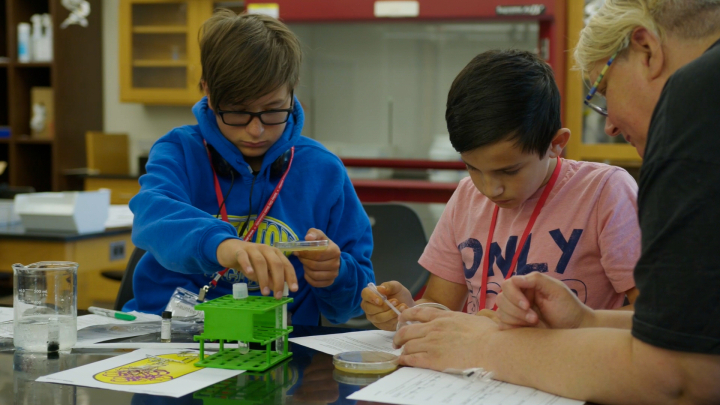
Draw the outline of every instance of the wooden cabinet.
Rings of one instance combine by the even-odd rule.
[[[0,129],[5,134],[9,128],[10,137],[0,137],[0,161],[8,161],[8,168],[0,177],[0,184],[7,183],[13,186],[30,186],[39,191],[78,189],[82,187],[77,178],[65,176],[65,170],[85,167],[85,133],[90,130],[103,130],[102,67],[102,0],[89,0],[92,12],[88,17],[88,27],[73,25],[63,29],[59,27],[69,14],[59,0],[0,0],[0,39]],[[17,25],[22,22],[29,22],[32,14],[50,13],[53,26],[53,60],[49,62],[19,62],[17,56]],[[35,87],[51,87],[54,109],[54,137],[49,139],[38,139],[30,137],[31,105],[31,90]]]
[[[221,7],[241,12],[254,3],[269,3],[262,1],[166,0],[120,0],[119,21],[121,101],[171,105],[192,105],[202,96],[198,86],[201,75],[198,32],[203,22],[211,16],[214,9]],[[412,18],[386,18],[374,14],[376,0],[339,1],[335,0],[273,0],[272,4],[278,6],[280,19],[286,23],[319,24],[340,22],[357,23],[378,22],[396,22],[400,24],[410,21],[430,22],[447,21],[474,23],[496,21],[516,22],[535,21],[539,24],[539,50],[555,70],[561,90],[564,84],[565,62],[563,51],[565,44],[565,0],[488,0],[477,2],[462,0],[418,0],[419,14]],[[515,14],[511,9],[521,10]]]
[[[90,306],[96,306],[112,308],[120,286],[120,282],[103,277],[102,272],[108,270],[124,270],[134,247],[131,238],[131,228],[121,228],[109,229],[98,233],[81,235],[65,234],[56,232],[28,231],[11,227],[0,229],[0,273],[12,273],[12,263],[30,264],[40,260],[57,261],[73,261],[79,263],[77,281],[78,309],[86,309]]]
[[[641,159],[636,150],[632,145],[625,143],[622,138],[610,138],[603,133],[604,119],[588,109],[583,102],[588,90],[579,71],[573,69],[574,63],[573,52],[584,24],[584,2],[568,0],[567,13],[568,17],[567,26],[567,56],[567,63],[565,94],[563,94],[565,115],[563,124],[571,130],[572,135],[566,150],[566,156],[571,159],[604,162],[614,164],[630,169],[637,169]],[[594,125],[590,126],[591,121]]]
[[[194,103],[202,96],[198,86],[201,75],[199,48],[197,39],[200,26],[212,14],[212,5],[200,0],[121,0],[119,18],[119,35],[121,102],[140,102],[149,104],[184,105]]]
[[[136,177],[128,176],[89,176],[85,178],[84,191],[94,191],[102,188],[109,189],[110,191],[111,204],[129,204],[129,202],[140,190],[140,186]]]

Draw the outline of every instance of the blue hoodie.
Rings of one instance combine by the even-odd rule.
[[[161,314],[175,289],[180,286],[195,293],[210,281],[213,274],[223,269],[216,257],[217,248],[223,240],[238,237],[238,231],[251,211],[250,228],[255,217],[263,208],[279,180],[270,178],[270,164],[291,147],[295,146],[294,160],[278,198],[256,232],[254,242],[269,244],[279,240],[286,241],[303,240],[310,227],[319,229],[341,248],[341,262],[338,276],[330,287],[314,288],[305,281],[303,267],[296,256],[288,256],[297,273],[299,290],[289,295],[295,300],[288,307],[295,325],[318,325],[320,312],[331,322],[342,323],[360,314],[361,291],[374,277],[370,260],[372,249],[371,225],[340,160],[319,143],[301,135],[304,119],[303,111],[298,101],[281,137],[266,153],[254,184],[251,210],[249,206],[249,196],[253,175],[241,152],[223,136],[217,125],[215,115],[204,98],[192,108],[199,124],[175,128],[155,143],[150,152],[146,174],[140,178],[141,191],[129,202],[134,215],[132,239],[136,246],[148,251],[137,264],[133,280],[134,299],[128,302],[122,309]],[[215,217],[218,212],[218,203],[213,183],[213,175],[203,138],[239,173],[226,202],[231,225]],[[240,280],[241,276],[231,269],[208,295],[210,299],[232,293],[232,283]],[[230,187],[230,178],[218,177],[224,194]]]

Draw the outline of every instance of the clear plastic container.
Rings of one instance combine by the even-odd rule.
[[[363,374],[383,374],[391,372],[397,368],[398,356],[390,353],[373,351],[352,351],[337,354],[333,356],[333,363],[336,369],[346,373]]]
[[[13,326],[14,345],[17,350],[31,352],[45,353],[71,350],[77,340],[77,272],[78,264],[73,262],[39,262],[26,266],[19,264],[13,264],[14,315]]]
[[[412,308],[423,307],[425,307],[434,308],[447,311],[451,311],[449,308],[441,304],[437,303],[421,303],[416,305]],[[404,326],[409,324],[416,323],[414,322],[409,322],[401,321],[398,319],[396,330],[398,330]]]
[[[284,252],[305,251],[315,251],[326,250],[329,245],[329,240],[319,240],[317,241],[303,241],[281,242],[276,242],[273,246],[280,250]]]

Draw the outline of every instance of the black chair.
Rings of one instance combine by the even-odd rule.
[[[424,250],[427,243],[425,232],[418,214],[409,206],[397,203],[367,203],[362,205],[368,215],[372,226],[373,244],[372,262],[377,284],[387,281],[396,280],[409,289],[414,297],[423,288],[429,277],[429,272],[419,265],[418,261]],[[344,324],[335,326],[363,329],[376,329],[363,315],[352,319]],[[333,325],[326,320],[322,319],[322,325]]]
[[[122,279],[125,273],[125,270],[106,270],[101,272],[101,275],[106,278],[115,281],[122,281]]]
[[[115,310],[120,311],[125,304],[134,297],[132,283],[135,268],[137,264],[146,251],[136,247],[130,257],[124,274],[122,278],[120,287],[114,307]]]

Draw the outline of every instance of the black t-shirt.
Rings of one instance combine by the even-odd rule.
[[[638,203],[640,224],[642,233],[642,253],[634,274],[640,294],[635,304],[632,332],[633,336],[651,345],[677,351],[713,354],[720,354],[720,40],[700,57],[674,73],[664,87],[650,123],[645,159],[640,174]]]

